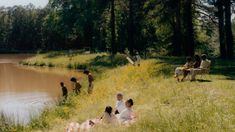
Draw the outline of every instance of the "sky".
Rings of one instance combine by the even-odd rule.
[[[29,5],[27,4],[31,3],[37,7],[45,7],[47,4],[49,0],[0,0],[0,6],[4,6],[7,7],[17,5]]]

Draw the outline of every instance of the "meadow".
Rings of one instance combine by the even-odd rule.
[[[141,61],[141,67],[136,67],[127,63],[123,55],[119,55],[115,57],[111,57],[107,54],[75,55],[72,62],[65,61],[68,59],[66,55],[58,55],[49,58],[47,54],[42,54],[21,62],[21,64],[28,65],[33,65],[37,62],[44,63],[47,67],[49,63],[56,67],[68,67],[69,64],[77,64],[82,65],[87,68],[94,70],[95,80],[95,87],[93,95],[86,95],[86,80],[84,79],[82,83],[83,85],[81,95],[77,96],[71,94],[67,102],[62,105],[58,100],[58,105],[52,108],[45,109],[41,116],[36,118],[32,119],[31,123],[26,126],[5,124],[2,120],[0,131],[40,131],[63,132],[67,124],[71,122],[76,122],[81,123],[86,120],[101,115],[107,105],[115,106],[115,95],[118,91],[124,93],[125,99],[132,98],[134,101],[134,110],[137,116],[137,122],[129,127],[99,126],[95,127],[92,131],[99,132],[137,132],[168,131],[235,131],[235,88],[234,73],[235,69],[234,65],[235,61],[224,61],[217,59],[212,59],[212,65],[211,74],[204,76],[201,81],[191,82],[187,80],[184,82],[178,82],[173,78],[174,68],[184,63],[184,59],[180,58],[166,57],[155,57]],[[80,61],[81,56],[85,58]],[[103,70],[97,70],[101,68]],[[71,67],[78,68],[80,67]]]

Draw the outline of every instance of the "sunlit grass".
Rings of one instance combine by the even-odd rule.
[[[94,92],[91,96],[86,94],[86,80],[83,80],[82,94],[79,96],[75,96],[71,95],[67,103],[63,105],[59,105],[50,109],[46,109],[40,117],[33,120],[28,126],[24,128],[24,131],[35,131],[40,130],[57,132],[64,131],[67,124],[74,121],[80,123],[90,118],[94,118],[100,116],[106,106],[110,105],[114,107],[115,101],[115,94],[118,92],[123,92],[125,99],[131,98],[135,101],[134,108],[137,115],[137,122],[129,127],[99,126],[95,127],[92,131],[105,132],[105,131],[112,132],[125,131],[129,132],[162,131],[235,131],[235,82],[227,77],[233,77],[233,75],[225,74],[219,74],[219,72],[213,70],[217,69],[217,67],[213,68],[210,76],[206,75],[205,77],[212,81],[210,82],[193,82],[187,81],[179,83],[172,77],[174,69],[178,63],[176,65],[169,60],[165,61],[156,59],[142,61],[141,67],[135,67],[131,65],[120,66],[113,69],[108,69],[101,73],[95,74],[101,78],[96,79]],[[218,61],[217,65],[223,65],[223,61],[221,62]]]
[[[50,53],[38,54],[35,56],[28,59],[24,60],[21,62],[20,63],[24,65],[39,66],[59,67],[76,68],[75,66],[81,64],[86,64],[88,61],[93,59],[98,56],[106,55],[105,53],[95,54],[63,54],[63,52],[48,52]]]

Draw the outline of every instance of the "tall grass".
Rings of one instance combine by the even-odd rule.
[[[62,105],[58,105],[53,108],[46,109],[40,117],[32,121],[28,126],[24,128],[24,131],[34,131],[38,130],[58,132],[63,131],[69,122],[74,121],[81,123],[90,118],[98,117],[104,110],[105,106],[109,105],[114,106],[115,100],[115,94],[118,92],[123,92],[125,99],[133,98],[134,102],[134,110],[137,116],[137,122],[129,127],[99,126],[92,129],[92,131],[105,132],[117,132],[122,131],[133,132],[170,131],[235,131],[235,85],[234,80],[227,78],[230,74],[218,74],[218,72],[213,72],[217,67],[211,70],[213,74],[208,77],[212,82],[191,82],[187,81],[179,83],[172,77],[173,71],[177,64],[171,62],[171,59],[168,60],[160,58],[158,59],[146,60],[142,62],[140,67],[135,67],[131,65],[119,66],[115,66],[115,68],[106,70],[101,73],[97,73],[100,78],[96,79],[94,92],[91,96],[86,94],[86,82],[82,82],[83,86],[81,95],[77,96],[71,95],[66,103]],[[97,67],[102,65],[95,63]],[[223,62],[218,64],[219,65],[223,64]]]

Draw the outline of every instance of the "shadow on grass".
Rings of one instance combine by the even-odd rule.
[[[212,62],[211,70],[210,74],[213,75],[221,75],[225,76],[227,80],[235,80],[235,60],[223,60],[216,58],[212,58],[210,59]],[[162,66],[161,70],[156,70],[156,72],[161,72],[157,74],[162,74],[167,77],[173,76],[175,68],[179,66],[184,65],[185,61],[185,58],[179,57],[156,57],[158,58],[154,58],[159,60],[158,64],[161,64],[161,62],[163,66]]]
[[[196,80],[199,82],[213,82],[211,80],[199,79]]]
[[[94,71],[94,69],[98,70],[101,67],[109,69],[114,68],[118,66],[121,66],[127,64],[128,62],[125,55],[121,54],[115,54],[117,55],[112,56],[114,55],[108,55],[98,56],[95,58],[91,60],[90,61],[87,65],[88,65],[88,67],[93,69]]]

